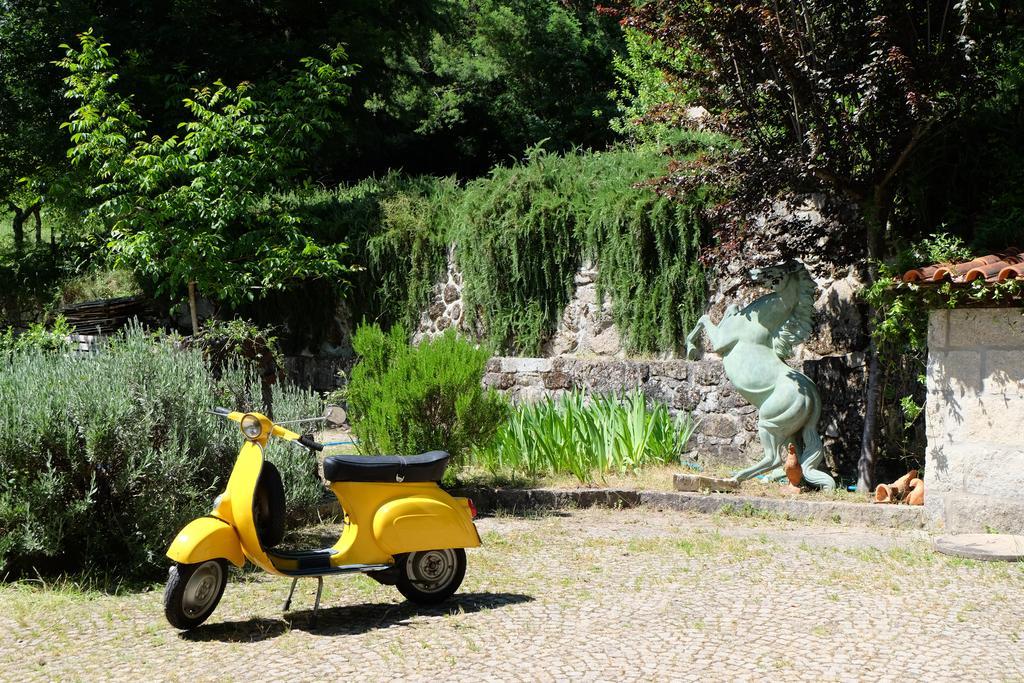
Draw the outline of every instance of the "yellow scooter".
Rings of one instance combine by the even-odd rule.
[[[465,548],[481,545],[473,519],[477,513],[470,499],[451,497],[438,486],[450,456],[441,450],[414,456],[327,456],[323,463],[324,474],[343,509],[344,525],[338,541],[331,548],[301,551],[274,550],[284,536],[284,491],[280,474],[273,464],[264,460],[264,448],[271,436],[295,442],[317,452],[324,446],[272,422],[263,414],[233,412],[219,407],[212,412],[239,423],[245,439],[224,492],[217,497],[209,515],[193,520],[178,533],[166,554],[173,562],[164,594],[164,610],[169,623],[178,629],[192,629],[204,622],[217,607],[227,582],[228,562],[241,568],[247,559],[272,574],[294,578],[283,610],[288,611],[297,581],[302,577],[316,577],[318,585],[312,620],[315,625],[325,575],[364,573],[384,584],[393,585],[411,602],[434,605],[452,596],[462,582],[466,569]]]

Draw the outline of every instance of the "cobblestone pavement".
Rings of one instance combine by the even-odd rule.
[[[179,634],[163,621],[160,591],[114,596],[18,586],[0,587],[0,680],[345,680],[765,680],[1024,680],[1024,566],[959,560],[931,553],[924,534],[634,510],[593,509],[531,518],[501,517],[478,520],[486,547],[469,551],[469,570],[460,595],[441,608],[419,609],[402,602],[398,592],[362,577],[327,580],[319,629],[307,626],[315,582],[308,579],[290,615],[279,612],[289,581],[252,573],[235,576],[211,621],[190,634]]]

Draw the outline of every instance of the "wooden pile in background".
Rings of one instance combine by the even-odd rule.
[[[124,327],[133,319],[146,320],[153,317],[152,303],[143,296],[124,297],[83,302],[63,307],[60,312],[79,334],[107,335]]]

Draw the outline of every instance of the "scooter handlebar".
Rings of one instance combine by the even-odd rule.
[[[324,450],[324,445],[319,443],[315,441],[308,435],[302,435],[299,439],[295,440],[300,444],[310,449],[318,452]]]
[[[226,417],[232,412],[229,409],[221,407],[216,407],[209,411],[209,412],[213,414]]]

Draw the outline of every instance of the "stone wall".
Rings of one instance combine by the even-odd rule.
[[[587,262],[575,276],[575,290],[572,298],[565,308],[555,333],[542,350],[545,356],[574,355],[585,356],[624,357],[619,332],[613,321],[610,296],[599,301],[597,289],[597,270]]]
[[[639,388],[651,399],[664,402],[672,412],[689,411],[700,423],[687,457],[706,465],[724,465],[738,468],[760,458],[761,452],[756,427],[757,411],[733,389],[719,360],[709,359],[693,362],[681,360],[628,360],[559,356],[552,358],[494,357],[488,364],[483,383],[503,391],[515,401],[535,401],[547,396],[556,397],[569,390],[580,389],[590,393],[621,392]],[[817,382],[824,402],[823,418],[819,426],[828,452],[826,463],[834,473],[848,478],[854,476],[862,422],[850,414],[858,403],[862,392],[864,367],[863,356],[852,354],[847,356],[795,361],[791,364]]]
[[[926,421],[928,440],[925,473],[925,506],[934,521],[955,532],[995,530],[1002,532],[1024,532],[1024,308],[983,309],[932,310],[929,318]]]
[[[585,263],[575,277],[575,290],[572,298],[565,308],[555,334],[546,342],[542,351],[546,357],[566,354],[609,357],[623,357],[619,332],[612,321],[612,306],[609,297],[600,302],[597,295],[597,270]],[[480,323],[467,314],[462,297],[463,277],[457,263],[455,249],[453,245],[449,250],[445,277],[434,285],[429,306],[421,313],[419,325],[413,337],[414,342],[443,333],[446,329],[455,328],[474,337],[482,336],[477,328]]]
[[[455,259],[455,248],[453,244],[448,250],[446,273],[442,281],[435,283],[432,291],[430,304],[421,313],[419,326],[413,336],[413,342],[417,343],[424,338],[441,334],[450,327],[469,333],[469,316],[467,316],[462,298],[463,277]]]

